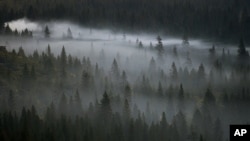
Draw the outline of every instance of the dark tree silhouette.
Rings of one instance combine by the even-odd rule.
[[[249,56],[249,54],[245,47],[243,39],[241,38],[239,43],[238,50],[238,56],[241,57],[245,57]]]
[[[156,39],[157,39],[158,44],[155,46],[157,47],[155,47],[159,54],[162,54],[164,50],[163,47],[162,40],[160,36],[158,35]]]
[[[47,38],[49,38],[51,33],[48,27],[48,25],[46,25],[44,31],[44,36]]]

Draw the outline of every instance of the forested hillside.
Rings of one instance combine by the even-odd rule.
[[[35,20],[45,20],[64,19],[76,21],[84,25],[99,27],[114,27],[121,30],[140,31],[160,31],[169,35],[180,35],[187,34],[192,37],[208,37],[233,42],[237,42],[242,35],[249,44],[250,30],[250,22],[249,11],[250,4],[249,0],[170,0],[157,0],[155,1],[145,0],[69,0],[18,0],[20,1],[12,0],[0,0],[0,24],[2,28],[4,22],[15,19],[25,17]]]
[[[250,124],[250,60],[249,52],[250,36],[250,0],[0,0],[0,141],[229,141],[229,127],[233,124]]]
[[[182,53],[174,47],[173,52],[167,52],[160,53],[158,49],[161,43],[152,48],[145,51],[157,53],[158,59],[152,57],[148,64],[148,69],[138,73],[132,71],[135,57],[125,59],[118,55],[112,59],[112,63],[108,65],[105,49],[97,55],[80,58],[72,56],[62,47],[60,55],[56,56],[51,51],[50,44],[44,52],[35,51],[31,54],[27,54],[23,49],[8,51],[5,47],[1,47],[0,53],[1,101],[0,128],[0,140],[6,141],[13,140],[87,140],[91,141],[96,140],[122,140],[126,141],[141,140],[157,141],[162,140],[171,140],[180,141],[187,140],[198,141],[211,140],[220,141],[228,139],[228,126],[233,123],[242,124],[248,123],[250,115],[248,111],[250,100],[249,90],[248,86],[250,82],[249,75],[249,64],[240,59],[248,56],[241,56],[239,50],[239,57],[228,54],[213,54],[213,52],[208,56],[212,61],[214,57],[218,58],[210,68],[205,66],[210,64],[200,64],[198,68],[191,68],[192,58],[187,59],[187,68],[177,68],[174,61],[169,70],[161,69],[161,58],[166,55],[173,55],[176,61]],[[143,47],[138,46],[139,53],[144,51]],[[96,59],[97,63],[90,62]],[[108,70],[103,69],[107,65]],[[234,61],[227,58],[234,58]],[[226,64],[219,63],[226,62]]]

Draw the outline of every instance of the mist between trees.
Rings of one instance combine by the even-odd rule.
[[[146,45],[139,41],[130,44],[132,53],[124,53],[122,47],[101,48],[95,47],[95,43],[91,43],[83,52],[84,56],[80,58],[67,53],[67,49],[72,51],[72,48],[62,47],[60,52],[56,56],[49,44],[44,51],[36,51],[27,54],[23,48],[8,50],[2,45],[0,49],[1,91],[0,140],[6,140],[130,140],[200,140],[228,140],[228,125],[234,123],[241,124],[248,123],[250,115],[248,111],[249,104],[249,68],[248,55],[241,55],[245,50],[244,43],[241,39],[238,51],[239,56],[219,51],[214,46],[208,50],[195,49],[190,46],[187,38],[183,38],[183,44],[172,46],[164,45],[160,36],[157,36],[155,44]]]

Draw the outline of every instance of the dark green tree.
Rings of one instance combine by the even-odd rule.
[[[111,70],[111,74],[115,80],[118,80],[120,76],[120,72],[116,59],[114,59],[112,65]]]
[[[126,99],[125,98],[123,109],[123,116],[126,121],[128,121],[130,118],[131,113],[130,110],[129,101]]]
[[[60,67],[61,71],[60,69],[61,73],[61,77],[66,77],[66,72],[67,58],[66,52],[64,46],[63,46],[60,57]]]
[[[249,56],[249,54],[245,47],[245,45],[243,39],[241,38],[239,43],[238,50],[238,56],[241,57],[245,57]]]
[[[44,34],[45,38],[49,38],[51,33],[48,27],[48,25],[46,25],[44,30]]]
[[[178,78],[178,72],[176,67],[175,62],[172,63],[171,76],[172,80],[177,80]]]
[[[203,65],[204,64],[200,64],[198,71],[198,75],[199,79],[205,79],[205,69]]]
[[[157,43],[158,42],[156,46],[156,50],[157,50],[159,54],[162,54],[164,50],[163,47],[163,45],[161,37],[158,35],[156,39],[157,39]]]
[[[91,71],[87,71],[85,68],[82,72],[82,77],[81,75],[82,79],[81,80],[82,84],[82,88],[85,90],[90,90],[92,88],[93,82],[94,81],[93,78]]]
[[[101,112],[100,110],[102,118],[104,122],[110,118],[112,114],[111,104],[110,103],[110,99],[106,91],[105,91],[101,100]]]
[[[80,95],[78,91],[78,90],[77,88],[75,95],[75,106],[77,114],[76,112],[76,114],[80,116],[82,112],[82,103]]]
[[[161,82],[159,82],[158,85],[157,93],[158,97],[162,97],[163,95],[163,90]]]
[[[19,47],[18,51],[18,55],[23,57],[27,57],[25,55],[25,53],[22,47]]]
[[[209,53],[213,56],[214,56],[216,52],[215,47],[215,45],[213,45],[212,48],[209,49]]]
[[[129,84],[127,84],[124,89],[124,98],[128,100],[130,102],[131,102],[132,92],[131,88]]]
[[[12,33],[12,31],[8,23],[5,27],[5,29],[4,33],[7,35],[11,35]]]

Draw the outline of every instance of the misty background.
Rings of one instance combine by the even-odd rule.
[[[15,140],[26,141],[33,140],[42,141],[49,140],[74,141],[78,140],[95,141],[132,141],[136,140],[151,141],[190,141],[206,141],[210,140],[219,141],[229,141],[229,124],[249,124],[250,114],[247,109],[250,105],[249,84],[250,84],[249,39],[250,31],[249,0],[209,0],[191,0],[187,1],[179,0],[158,0],[154,2],[146,0],[61,0],[19,0],[0,0],[0,140],[7,141]]]

